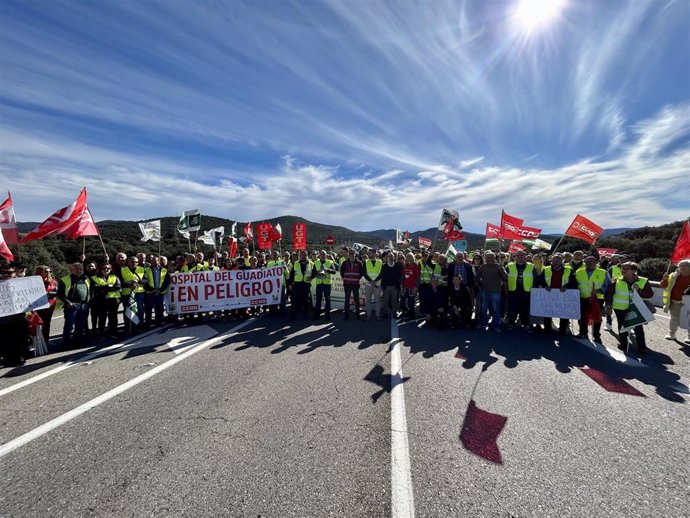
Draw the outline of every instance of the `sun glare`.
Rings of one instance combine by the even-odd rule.
[[[514,11],[514,20],[519,27],[526,32],[531,33],[547,26],[557,20],[566,4],[566,0],[519,0]]]

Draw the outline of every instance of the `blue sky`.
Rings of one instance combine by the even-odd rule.
[[[659,224],[690,216],[690,2],[684,0],[634,1],[554,0],[561,8],[542,21],[544,7],[530,12],[518,1],[379,1],[375,0],[233,1],[0,1],[0,189],[12,191],[19,220],[40,220],[73,200],[82,186],[88,186],[90,206],[96,219],[145,219],[199,207],[205,214],[255,221],[288,213],[360,230],[397,227],[414,230],[436,225],[442,207],[458,209],[465,229],[482,232],[487,221],[498,223],[501,208],[546,231],[563,231],[578,211],[607,228]]]

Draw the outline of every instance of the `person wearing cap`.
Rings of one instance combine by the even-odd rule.
[[[318,257],[314,263],[314,277],[313,281],[316,291],[316,300],[314,308],[314,320],[318,320],[320,316],[322,299],[324,299],[324,305],[325,319],[330,322],[331,302],[331,295],[332,277],[337,271],[334,263],[332,259],[328,258],[325,250],[321,250]]]
[[[620,350],[627,351],[628,345],[628,331],[621,331],[629,308],[632,303],[633,295],[636,291],[641,298],[646,299],[653,297],[653,292],[647,278],[638,276],[639,266],[633,262],[626,262],[621,267],[622,274],[621,278],[609,284],[605,294],[606,308],[607,313],[615,312],[618,325],[619,345]],[[643,325],[639,324],[633,328],[636,338],[638,354],[643,354],[648,352]]]
[[[663,288],[663,311],[670,313],[669,332],[664,338],[668,340],[677,340],[677,331],[679,327],[681,310],[683,304],[682,299],[684,295],[690,295],[690,260],[686,259],[679,262],[676,271],[670,274],[665,273],[660,283],[660,287]],[[686,338],[683,343],[690,345],[690,329],[688,329]]]
[[[62,340],[62,349],[69,349],[75,346],[84,345],[85,334],[89,313],[89,303],[91,296],[91,280],[84,274],[84,266],[82,262],[76,262],[69,265],[70,274],[61,278],[58,285],[58,298],[63,307],[64,321]]]
[[[91,309],[92,317],[95,316],[95,320],[93,324],[93,332],[97,338],[102,340],[105,336],[106,320],[108,325],[108,332],[111,337],[117,335],[118,321],[117,313],[120,302],[120,292],[121,288],[119,279],[116,275],[112,274],[112,266],[108,263],[102,263],[98,269],[97,273],[90,277],[92,290],[91,305]]]

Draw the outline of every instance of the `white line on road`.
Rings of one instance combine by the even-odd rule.
[[[170,327],[173,324],[167,324],[160,328],[154,329],[131,338],[123,342],[114,344],[86,355],[76,360],[71,361],[47,371],[0,390],[0,397],[10,393],[41,380],[58,373],[71,367],[100,356],[117,349],[123,348],[145,337]]]
[[[194,354],[211,346],[221,341],[257,319],[250,319],[226,332],[199,344],[195,347],[166,362],[91,400],[60,416],[0,446],[0,458],[14,451],[24,445],[44,435],[92,409],[143,382]]]
[[[391,317],[391,454],[391,483],[392,489],[391,493],[392,513],[392,518],[413,518],[415,514],[410,461],[403,380],[402,365],[400,353],[401,342],[399,335],[397,321]]]

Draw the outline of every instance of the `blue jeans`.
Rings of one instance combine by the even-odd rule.
[[[488,323],[487,311],[490,311],[492,318],[492,328],[499,329],[501,325],[501,292],[490,292],[483,290],[481,292],[481,313],[480,324],[487,327]]]
[[[89,303],[75,304],[72,308],[64,307],[64,324],[62,338],[62,348],[69,348],[73,343],[81,344],[84,340],[84,336],[88,321],[89,309]]]
[[[323,284],[318,284],[316,287],[316,295],[315,316],[318,317],[321,311],[321,304],[322,298],[325,298],[325,313],[328,318],[331,310],[331,285]]]

